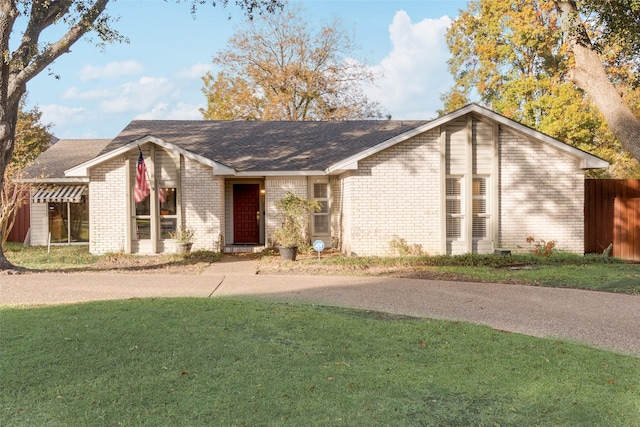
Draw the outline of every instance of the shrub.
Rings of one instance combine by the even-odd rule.
[[[409,245],[404,238],[400,238],[399,236],[394,236],[390,242],[389,245],[392,255],[397,256],[420,256],[425,255],[421,245],[415,244]]]
[[[320,209],[320,204],[316,201],[312,201],[301,198],[291,192],[287,192],[283,198],[274,203],[279,212],[279,217],[281,221],[281,227],[276,230],[272,235],[273,243],[280,246],[289,247],[297,246],[300,247],[308,246],[308,241],[306,233],[310,213],[314,210]]]
[[[543,256],[545,257],[549,257],[553,255],[555,251],[555,247],[557,242],[554,240],[550,241],[546,241],[541,239],[536,241],[534,236],[529,236],[526,240],[532,247],[530,251],[533,255]]]

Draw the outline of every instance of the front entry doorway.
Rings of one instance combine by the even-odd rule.
[[[233,228],[234,244],[259,244],[260,216],[260,184],[233,184],[233,209],[234,215]]]

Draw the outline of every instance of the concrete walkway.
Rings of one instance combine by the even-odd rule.
[[[496,329],[536,336],[579,342],[640,357],[640,296],[565,289],[480,283],[453,282],[371,277],[271,275],[256,275],[258,262],[231,257],[209,267],[201,275],[182,275],[110,273],[49,273],[0,276],[0,305],[9,306],[56,304],[101,300],[152,297],[245,297],[357,308],[421,317],[464,321],[491,326]]]

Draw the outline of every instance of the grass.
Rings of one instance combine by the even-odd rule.
[[[126,270],[138,272],[143,271],[151,272],[155,271],[183,273],[198,273],[212,262],[221,260],[222,254],[209,251],[195,251],[185,255],[170,254],[155,256],[139,256],[120,253],[114,253],[101,256],[90,255],[87,245],[70,245],[52,246],[50,250],[43,246],[27,247],[17,243],[6,243],[4,248],[7,259],[16,265],[32,270],[59,271]]]
[[[309,256],[294,262],[282,262],[275,258],[268,258],[260,264],[261,272],[269,273],[284,272],[290,273],[374,275],[417,278],[504,283],[526,285],[573,288],[633,294],[640,294],[640,263],[626,262],[620,259],[604,257],[600,255],[589,255],[581,256],[569,253],[557,252],[549,257],[535,256],[531,254],[516,254],[508,256],[482,255],[477,254],[453,256],[447,255],[435,256],[377,257],[348,257],[339,255],[325,256],[318,260],[317,256]]]
[[[26,247],[19,243],[6,242],[4,245],[4,251],[7,259],[16,265],[29,269],[44,270],[75,269],[85,267],[96,263],[100,258],[90,254],[87,245],[75,245],[53,246],[48,250],[46,246]]]
[[[596,255],[581,256],[557,251],[553,256],[546,257],[523,254],[504,256],[486,255],[378,257],[350,257],[333,254],[319,258],[313,254],[305,255],[295,262],[284,262],[267,250],[262,256],[259,269],[261,274],[276,273],[376,275],[414,278],[456,280],[556,287],[564,287],[631,294],[640,294],[640,264]],[[18,244],[6,244],[5,251],[8,259],[18,265],[35,270],[60,271],[93,271],[116,270],[120,271],[198,274],[211,263],[221,259],[222,254],[206,251],[197,251],[184,255],[171,254],[151,257],[120,254],[110,254],[98,257],[89,254],[87,246],[54,246],[49,253],[46,247],[36,247],[26,248]]]
[[[7,308],[0,310],[2,376],[0,380],[0,426],[166,425],[275,426],[323,425],[367,426],[519,425],[640,426],[640,359],[568,343],[528,337],[461,323],[406,318],[365,311],[226,299],[146,299],[25,309]]]

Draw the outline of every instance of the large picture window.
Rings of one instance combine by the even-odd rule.
[[[89,241],[89,218],[88,203],[84,195],[80,203],[62,202],[48,202],[48,223],[51,243],[85,243]]]
[[[160,234],[160,238],[165,239],[170,238],[170,234],[176,230],[178,217],[177,207],[176,188],[160,188],[158,193]],[[151,197],[147,197],[135,205],[136,239],[139,240],[151,239],[151,214],[150,203]]]

